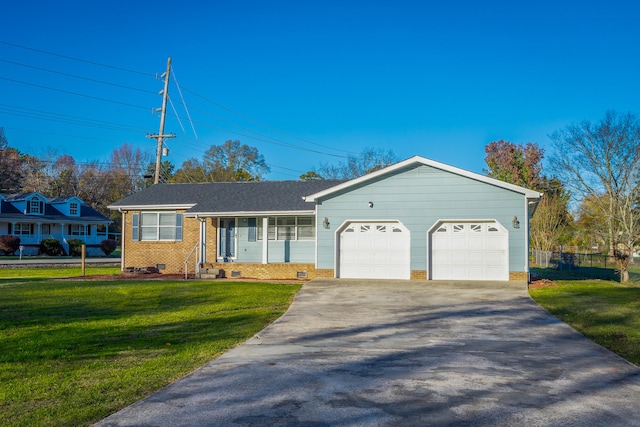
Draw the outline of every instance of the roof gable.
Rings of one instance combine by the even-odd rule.
[[[50,199],[49,198],[49,203],[54,204],[75,203],[82,204],[84,203],[82,199],[81,199],[77,196],[68,196],[64,197],[58,197]]]
[[[309,195],[305,197],[305,201],[310,202],[314,202],[329,195],[342,191],[348,190],[361,184],[365,184],[370,181],[382,179],[387,175],[401,171],[406,168],[417,165],[425,165],[478,181],[501,188],[519,193],[530,199],[540,199],[541,193],[495,179],[431,160],[419,156],[415,156],[366,175],[356,178],[335,186]]]
[[[44,201],[48,201],[48,198],[36,191],[37,192],[20,193],[12,194],[4,198],[8,202],[16,202],[29,200],[37,196],[40,200]]]

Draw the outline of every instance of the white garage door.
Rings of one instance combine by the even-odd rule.
[[[508,233],[502,226],[495,222],[444,222],[433,230],[431,236],[431,279],[436,280],[509,280],[508,255]]]
[[[339,252],[339,278],[370,278],[393,279],[410,279],[410,232],[400,222],[355,222],[350,224],[340,233]]]

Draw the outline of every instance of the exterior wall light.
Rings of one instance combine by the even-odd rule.
[[[329,229],[330,225],[329,221],[327,217],[324,217],[322,224],[323,228],[328,229]]]
[[[368,204],[368,205],[371,209],[374,205],[373,202],[369,201]]]
[[[518,219],[515,215],[512,221],[512,225],[514,229],[516,229],[520,228],[520,224]]]

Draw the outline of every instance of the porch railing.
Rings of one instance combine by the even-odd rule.
[[[198,272],[197,252],[197,248],[198,250],[199,243],[197,243],[190,252],[186,258],[184,262],[185,278],[185,280],[188,279],[188,262],[190,258],[194,253],[195,251],[196,256],[196,260],[194,269],[196,276]]]

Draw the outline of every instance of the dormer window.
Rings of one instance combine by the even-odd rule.
[[[44,213],[44,203],[39,197],[35,196],[34,197],[30,199],[27,203],[27,213],[30,214],[35,214],[40,215]]]
[[[70,203],[69,207],[69,211],[70,215],[75,216],[79,215],[78,214],[78,204],[76,203]]]

